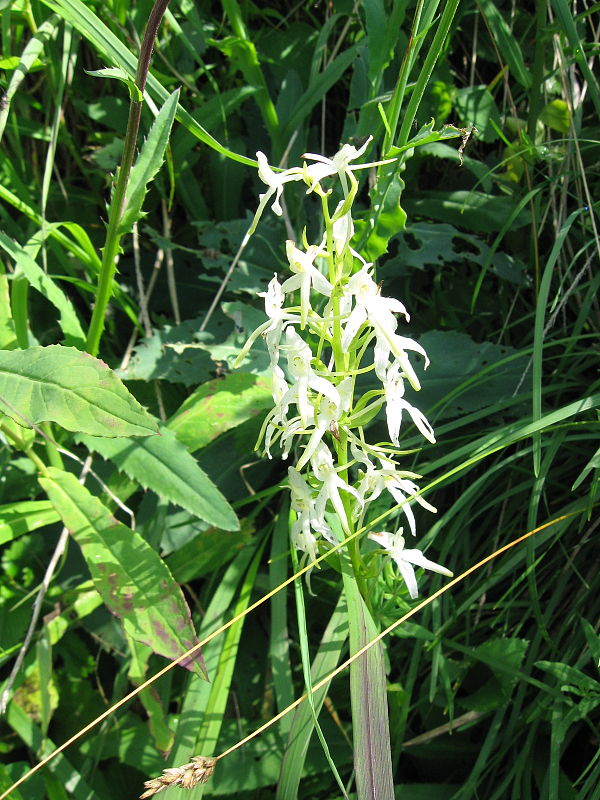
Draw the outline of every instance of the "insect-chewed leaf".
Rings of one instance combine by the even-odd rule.
[[[145,436],[158,432],[157,422],[138,402],[105,363],[75,348],[52,345],[47,347],[37,346],[23,350],[0,351],[0,409],[22,426],[48,421],[55,422],[68,430],[106,437]]]
[[[74,475],[53,467],[39,480],[54,507],[80,547],[91,574],[95,586],[109,610],[121,619],[128,634],[137,641],[147,645],[155,652],[174,660],[196,644],[197,640],[188,607],[180,588],[159,556],[140,535],[115,519],[108,509],[80,483]],[[193,658],[193,669],[201,675],[205,675],[203,659],[199,652]],[[192,667],[190,663],[182,662],[185,667]]]

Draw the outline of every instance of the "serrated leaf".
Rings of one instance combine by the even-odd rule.
[[[226,499],[171,430],[161,425],[160,435],[141,439],[105,439],[88,436],[80,437],[88,448],[111,460],[118,468],[146,489],[151,489],[160,496],[182,507],[210,524],[225,530],[239,530],[238,518]]]
[[[168,97],[154,121],[147,138],[143,145],[130,174],[125,199],[124,209],[119,224],[119,234],[129,233],[135,222],[143,216],[142,207],[147,191],[147,187],[162,165],[173,122],[177,109],[179,90],[177,90]]]
[[[205,446],[222,433],[235,427],[273,405],[270,385],[267,379],[248,373],[235,373],[220,379],[216,379],[203,384],[191,395],[184,402],[178,411],[168,422],[168,426],[187,447],[192,452]]]
[[[0,545],[39,528],[44,527],[61,519],[50,503],[46,501],[23,501],[0,506]]]
[[[169,659],[175,659],[197,643],[189,609],[179,586],[175,583],[167,566],[140,535],[115,519],[108,509],[80,483],[75,476],[57,468],[49,467],[45,476],[39,479],[51,502],[80,547],[95,586],[109,610],[121,619],[129,636]],[[202,657],[197,653],[193,658],[194,669],[203,675]]]
[[[15,263],[26,277],[32,287],[41,293],[59,311],[59,323],[65,337],[66,345],[74,345],[83,350],[85,343],[85,336],[72,303],[53,280],[42,270],[31,256],[16,242],[0,231],[0,246]]]
[[[0,397],[2,410],[21,425],[50,421],[55,422],[68,430],[106,437],[133,436],[148,436],[158,431],[157,422],[146,412],[104,362],[74,348],[51,345],[47,347],[38,346],[16,351],[0,351]]]

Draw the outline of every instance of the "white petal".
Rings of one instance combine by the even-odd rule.
[[[403,557],[405,560],[423,568],[449,577],[453,577],[453,573],[446,568],[426,558],[420,550],[416,549],[403,550]]]

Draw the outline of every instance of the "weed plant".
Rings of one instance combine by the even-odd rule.
[[[123,0],[0,0],[0,536],[1,800],[119,800],[160,791],[163,798],[363,798],[597,800],[600,783],[598,501],[599,147],[598,23],[594,4],[555,0],[518,5],[499,0],[380,0],[283,3]],[[312,350],[307,375],[284,373],[301,425],[273,407],[272,380],[301,335]],[[367,497],[364,480],[375,453],[365,443],[391,448],[406,482]],[[390,336],[414,337],[406,362],[391,348],[384,366],[366,325],[386,327]],[[368,323],[353,316],[354,278],[369,271]],[[321,269],[309,295],[299,273],[307,250]],[[302,509],[322,499],[319,529]],[[530,532],[529,536],[463,577],[462,573]],[[357,157],[338,170],[327,159],[341,152]],[[324,448],[338,459],[325,480]],[[344,374],[360,401],[346,404]],[[272,459],[254,447],[266,434]],[[410,329],[399,315],[400,303],[411,312]]]

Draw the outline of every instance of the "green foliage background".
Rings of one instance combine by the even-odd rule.
[[[101,266],[113,177],[121,158],[136,60],[151,1],[1,0],[0,81],[0,394],[3,409],[0,492],[0,669],[4,687],[27,632],[37,591],[61,536],[62,522],[79,532],[58,557],[36,630],[13,688],[1,732],[0,790],[166,663],[292,575],[283,462],[261,459],[252,449],[270,401],[267,352],[257,347],[236,373],[230,368],[246,338],[265,319],[257,293],[286,268],[285,237],[317,236],[314,207],[290,193],[284,221],[266,213],[213,310],[212,306],[254,213],[262,186],[252,165],[258,149],[275,165],[296,166],[305,151],[334,154],[342,143],[375,138],[368,157],[399,152],[431,122],[476,128],[460,154],[461,139],[435,140],[404,152],[400,165],[364,181],[356,246],[375,264],[386,295],[400,297],[412,314],[412,329],[433,362],[410,400],[429,416],[439,443],[423,448],[410,427],[401,445],[438,513],[425,538],[435,559],[459,574],[494,550],[541,524],[568,515],[472,575],[385,640],[395,795],[416,798],[598,798],[600,658],[597,551],[598,437],[598,163],[597,6],[553,2],[350,0],[299,4],[172,0],[157,37],[142,115],[136,196],[130,195],[125,231],[99,355],[120,380],[107,412],[128,388],[137,423],[163,434],[136,440],[141,431],[123,428],[115,440],[81,423],[90,407],[78,399],[85,338]],[[203,659],[173,670],[49,764],[11,797],[119,800],[138,795],[144,780],[197,754],[218,754],[282,710],[304,691],[303,658],[313,662],[313,681],[328,674],[348,654],[339,562],[332,557],[312,574],[302,596],[286,588],[204,648]],[[248,798],[341,796],[307,712],[299,709],[220,762],[211,781],[185,795]],[[347,680],[342,674],[314,699],[331,757],[352,793],[352,721]],[[14,383],[38,381],[37,364],[59,343],[69,378],[58,418],[33,401],[14,416]],[[90,568],[91,554],[113,548],[119,564],[141,574],[134,614],[111,600],[108,584]],[[414,605],[390,565],[377,575],[369,578],[377,625],[383,629]],[[137,631],[183,618],[191,610],[181,641],[162,649]],[[64,456],[65,449],[84,461],[89,451],[97,478],[79,487],[80,465]],[[425,596],[443,584],[439,576],[419,577]],[[167,576],[169,592],[156,591],[156,575]],[[163,127],[151,127],[159,107],[164,107]],[[42,461],[51,470],[38,481]]]

